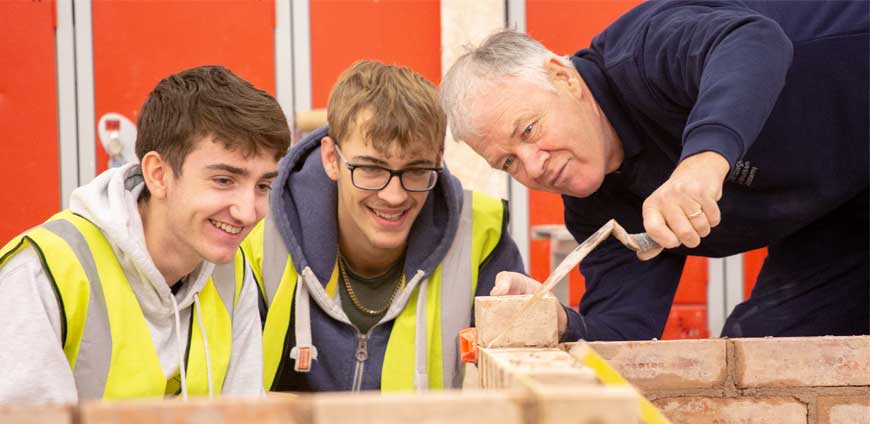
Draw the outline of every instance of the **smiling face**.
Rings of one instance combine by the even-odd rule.
[[[352,256],[368,256],[368,258],[356,258],[358,263],[382,262],[377,258],[397,258],[404,253],[410,230],[427,199],[429,192],[408,192],[402,186],[398,176],[391,178],[387,186],[380,190],[366,190],[355,187],[352,183],[350,170],[339,157],[335,141],[325,136],[320,147],[326,174],[338,184],[338,213],[339,240],[343,255]],[[384,153],[362,137],[359,123],[348,137],[337,145],[342,155],[351,165],[373,165],[395,170],[414,168],[433,168],[440,166],[440,152],[421,144],[413,144],[403,150],[394,142]]]
[[[612,128],[598,107],[579,75],[558,63],[551,62],[546,66],[555,90],[549,90],[537,84],[518,78],[510,78],[493,85],[475,100],[473,125],[479,129],[476,136],[471,136],[464,140],[474,150],[485,158],[493,168],[503,170],[528,188],[586,198],[599,188],[606,173],[617,170],[622,160],[622,148]]]
[[[243,239],[268,212],[268,195],[272,181],[277,175],[277,163],[274,152],[262,151],[247,157],[237,150],[229,150],[210,136],[201,139],[183,162],[181,174],[176,176],[167,168],[164,186],[152,194],[152,202],[156,199],[162,203],[165,215],[162,223],[154,222],[150,225],[162,225],[161,254],[174,254],[196,263],[204,260],[215,263],[227,263],[233,260]]]

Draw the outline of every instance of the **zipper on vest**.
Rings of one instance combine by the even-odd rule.
[[[367,346],[368,334],[362,334],[358,332],[358,346],[355,354],[356,364],[354,372],[352,391],[360,391],[361,389],[362,382],[365,365],[365,361],[367,360],[368,356]]]

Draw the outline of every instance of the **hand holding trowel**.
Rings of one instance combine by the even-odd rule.
[[[487,347],[494,345],[503,337],[534,303],[552,290],[565,276],[572,269],[576,266],[595,248],[608,237],[612,235],[628,248],[636,252],[641,260],[651,259],[659,254],[664,249],[646,233],[630,234],[614,220],[610,220],[573,250],[555,269],[535,293],[518,311],[510,320],[508,324],[501,333],[490,342]]]

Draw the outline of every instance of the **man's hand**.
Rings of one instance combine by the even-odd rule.
[[[700,244],[701,239],[709,235],[711,229],[720,223],[721,217],[717,202],[721,198],[724,181],[730,169],[728,161],[717,152],[707,151],[687,157],[679,164],[667,181],[663,184],[644,201],[642,209],[645,229],[650,236],[664,248],[675,248],[681,245],[693,248]]]
[[[489,296],[515,295],[530,295],[535,293],[542,287],[541,283],[521,273],[506,271],[502,271],[497,274],[494,286]],[[559,306],[557,316],[557,324],[560,339],[567,330],[567,315],[563,307]]]

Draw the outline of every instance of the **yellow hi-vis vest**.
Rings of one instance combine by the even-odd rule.
[[[495,248],[501,237],[504,211],[501,200],[482,194],[465,191],[457,233],[445,258],[427,279],[421,271],[409,282],[403,295],[398,296],[393,305],[406,304],[396,318],[387,344],[381,376],[381,389],[385,391],[457,388],[461,386],[462,376],[458,347],[458,331],[470,325],[473,297],[477,286],[479,267]],[[242,245],[269,309],[264,328],[264,385],[267,391],[272,388],[277,372],[286,361],[300,360],[297,348],[307,347],[313,350],[311,357],[316,360],[316,348],[311,345],[310,323],[300,326],[301,321],[308,321],[308,295],[302,292],[324,291],[309,267],[298,273],[272,219],[268,217],[254,228]],[[284,352],[284,341],[291,322],[291,306],[295,300],[295,332],[297,347],[289,352]],[[333,272],[323,294],[314,298],[321,303],[326,297],[333,298],[337,285],[337,273]]]
[[[25,246],[32,246],[40,258],[45,272],[52,284],[61,314],[61,338],[64,352],[72,369],[79,399],[161,397],[167,394],[168,381],[163,371],[142,311],[131,287],[109,243],[98,228],[85,219],[65,209],[45,222],[10,241],[0,252],[0,268]],[[234,263],[218,267],[198,296],[201,309],[193,307],[186,362],[186,380],[189,395],[208,395],[208,381],[203,335],[194,321],[201,317],[208,343],[214,393],[219,394],[229,365],[232,341],[232,312],[242,287],[245,265],[242,254],[238,254]]]

